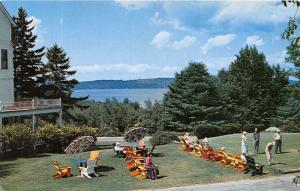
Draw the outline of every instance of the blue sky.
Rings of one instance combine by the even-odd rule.
[[[174,77],[175,72],[178,72],[187,66],[190,61],[203,61],[211,74],[217,74],[218,70],[229,65],[234,60],[235,56],[245,44],[256,45],[259,50],[264,52],[270,64],[279,64],[285,68],[291,68],[292,64],[284,63],[285,49],[288,43],[280,39],[280,35],[285,28],[289,17],[294,15],[295,7],[285,8],[279,2],[269,1],[260,2],[256,1],[211,1],[183,2],[177,1],[173,2],[129,1],[115,0],[117,1],[39,1],[4,1],[3,3],[11,15],[16,15],[18,7],[26,8],[29,18],[34,18],[35,32],[38,37],[37,46],[44,46],[49,47],[55,43],[64,48],[70,57],[72,68],[78,71],[75,78],[81,81],[104,79],[129,79],[163,77]]]

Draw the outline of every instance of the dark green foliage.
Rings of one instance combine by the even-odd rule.
[[[161,119],[161,114],[163,109],[161,104],[159,102],[155,102],[153,103],[150,101],[146,101],[145,103],[145,107],[143,112],[143,116],[142,119],[144,128],[146,128],[151,132],[149,133],[153,133],[159,130],[163,130],[163,125]]]
[[[150,141],[152,145],[163,145],[171,143],[171,142],[177,140],[178,138],[176,137],[178,137],[176,133],[169,131],[157,131],[157,132],[153,134]]]
[[[223,119],[223,102],[218,90],[216,80],[208,73],[205,65],[202,63],[191,62],[188,67],[175,76],[175,81],[169,86],[169,90],[165,96],[163,103],[164,110],[163,112],[162,119],[166,130],[180,131],[191,130],[197,125],[201,123],[217,123]]]
[[[240,132],[242,127],[241,124],[237,123],[225,123],[227,124],[223,124],[219,126],[219,133],[222,135],[231,134],[238,133]]]
[[[276,114],[276,108],[285,101],[285,98],[288,92],[288,73],[283,70],[278,66],[274,67],[269,66],[265,58],[264,54],[258,52],[256,48],[247,46],[242,49],[234,62],[230,65],[226,82],[224,85],[228,95],[227,105],[231,106],[232,120],[236,123],[240,123],[244,129],[247,124],[261,124],[267,127],[270,125],[270,118]]]
[[[72,115],[76,116],[80,116],[80,122],[86,122],[86,124],[92,127],[98,128],[101,136],[122,136],[125,131],[133,127],[139,118],[143,116],[143,110],[137,102],[130,102],[127,98],[123,103],[118,101],[114,98],[112,99],[108,99],[104,102],[84,101],[84,105],[89,108],[82,111],[78,109],[72,109]],[[78,120],[76,119],[71,122],[74,124],[79,125]]]
[[[194,132],[194,133],[197,137],[198,139],[202,139],[206,137],[212,137],[217,136],[221,134],[220,127],[216,125],[208,124],[201,124],[197,126],[196,125]]]
[[[49,99],[55,99],[60,98],[62,99],[64,116],[63,114],[64,120],[68,121],[75,117],[70,114],[69,110],[73,108],[77,107],[81,109],[85,109],[86,107],[81,105],[80,101],[85,100],[89,97],[82,97],[78,98],[72,97],[73,88],[79,81],[70,78],[77,72],[70,70],[70,66],[69,59],[67,55],[63,49],[59,47],[55,43],[55,45],[47,50],[46,56],[48,63],[44,67],[44,72],[43,77],[45,84],[41,88],[43,91],[43,97]]]
[[[27,20],[27,13],[23,8],[19,8],[18,13],[18,17],[13,18],[17,26],[12,31],[12,35],[14,40],[13,47],[14,49],[13,56],[14,72],[15,98],[19,100],[26,98],[32,98],[36,96],[40,96],[41,92],[35,91],[39,85],[41,79],[39,78],[41,73],[42,64],[41,60],[44,54],[44,47],[35,50],[35,45],[37,36],[33,34],[34,27],[29,27],[33,20]]]
[[[278,114],[276,120],[277,125],[283,127],[284,131],[291,132],[300,132],[300,101],[292,97],[283,105],[279,107],[277,112]]]

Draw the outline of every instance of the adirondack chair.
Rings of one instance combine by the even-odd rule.
[[[215,152],[214,152],[212,147],[208,146],[209,147],[204,147],[204,154],[201,155],[201,158],[205,159],[210,160],[215,156]]]
[[[91,178],[90,174],[91,175],[95,175],[94,176],[98,177],[98,174],[95,172],[96,162],[95,160],[88,160],[87,163],[86,167],[79,167],[81,175],[81,177],[86,176],[84,177]]]
[[[193,146],[192,145],[188,143],[183,139],[184,147],[184,149],[183,150],[187,152],[192,152],[193,150]]]
[[[93,150],[95,151],[91,151],[90,154],[90,155],[88,160],[95,160],[96,162],[97,167],[99,167],[99,164],[98,164],[100,156],[100,151],[98,150]]]
[[[127,146],[125,146],[123,150],[123,153],[126,155],[125,160],[128,160],[134,157],[135,155],[136,157],[136,152],[135,152],[133,147]]]
[[[53,180],[54,179],[58,179],[61,178],[68,177],[72,176],[71,171],[71,167],[70,167],[66,165],[61,165],[56,161],[53,160],[52,162],[56,170],[56,174],[52,175]]]
[[[222,153],[224,157],[222,157],[222,158],[217,164],[221,166],[226,166],[230,164],[231,162],[230,156],[229,155],[231,154],[227,154],[224,150],[223,153]]]
[[[183,151],[185,147],[183,140],[183,136],[178,136],[179,142],[180,142],[180,146],[177,148],[182,151]]]
[[[245,170],[245,173],[251,172],[252,176],[257,175],[262,175],[263,173],[263,169],[264,165],[263,165],[256,163],[254,158],[247,156],[246,155],[247,165],[248,165],[248,169]]]

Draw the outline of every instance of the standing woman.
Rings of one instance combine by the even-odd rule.
[[[259,147],[260,137],[260,133],[256,127],[253,133],[253,142],[254,150],[254,154],[257,155],[259,154]]]
[[[242,154],[248,154],[248,149],[247,139],[246,135],[247,137],[247,132],[243,131],[241,139],[241,150]]]

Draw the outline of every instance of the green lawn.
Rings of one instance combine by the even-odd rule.
[[[50,177],[54,171],[51,160],[56,160],[64,164],[72,164],[72,169],[74,174],[78,174],[78,170],[73,162],[74,159],[78,158],[78,155],[52,154],[44,154],[29,158],[20,158],[3,161],[0,164],[0,185],[7,191],[29,190],[34,191],[41,190],[45,191],[64,190],[80,191],[87,190],[126,190],[150,188],[157,188],[179,186],[195,184],[200,184],[217,182],[250,178],[261,178],[260,176],[252,177],[247,174],[238,174],[228,168],[220,167],[214,163],[203,160],[178,150],[178,144],[172,144],[157,147],[155,151],[154,161],[159,167],[162,177],[157,181],[147,180],[139,181],[130,176],[124,159],[112,157],[112,150],[101,150],[101,166],[98,170],[101,176],[97,178],[90,179],[74,177],[58,180],[54,180]],[[293,167],[300,167],[299,163],[300,155],[297,151],[300,134],[284,134],[284,151],[289,153],[279,155],[275,155],[276,161],[286,163],[285,168]],[[229,135],[218,137],[211,139],[212,144],[217,147],[221,146],[226,146],[228,150],[239,152],[240,148],[240,142],[239,135]],[[271,138],[270,134],[263,134],[263,145]],[[273,171],[266,167],[267,174],[262,177],[274,176]],[[265,164],[265,156],[263,154],[256,159]],[[82,158],[87,157],[88,153],[82,154]],[[252,142],[250,138],[249,145]]]

